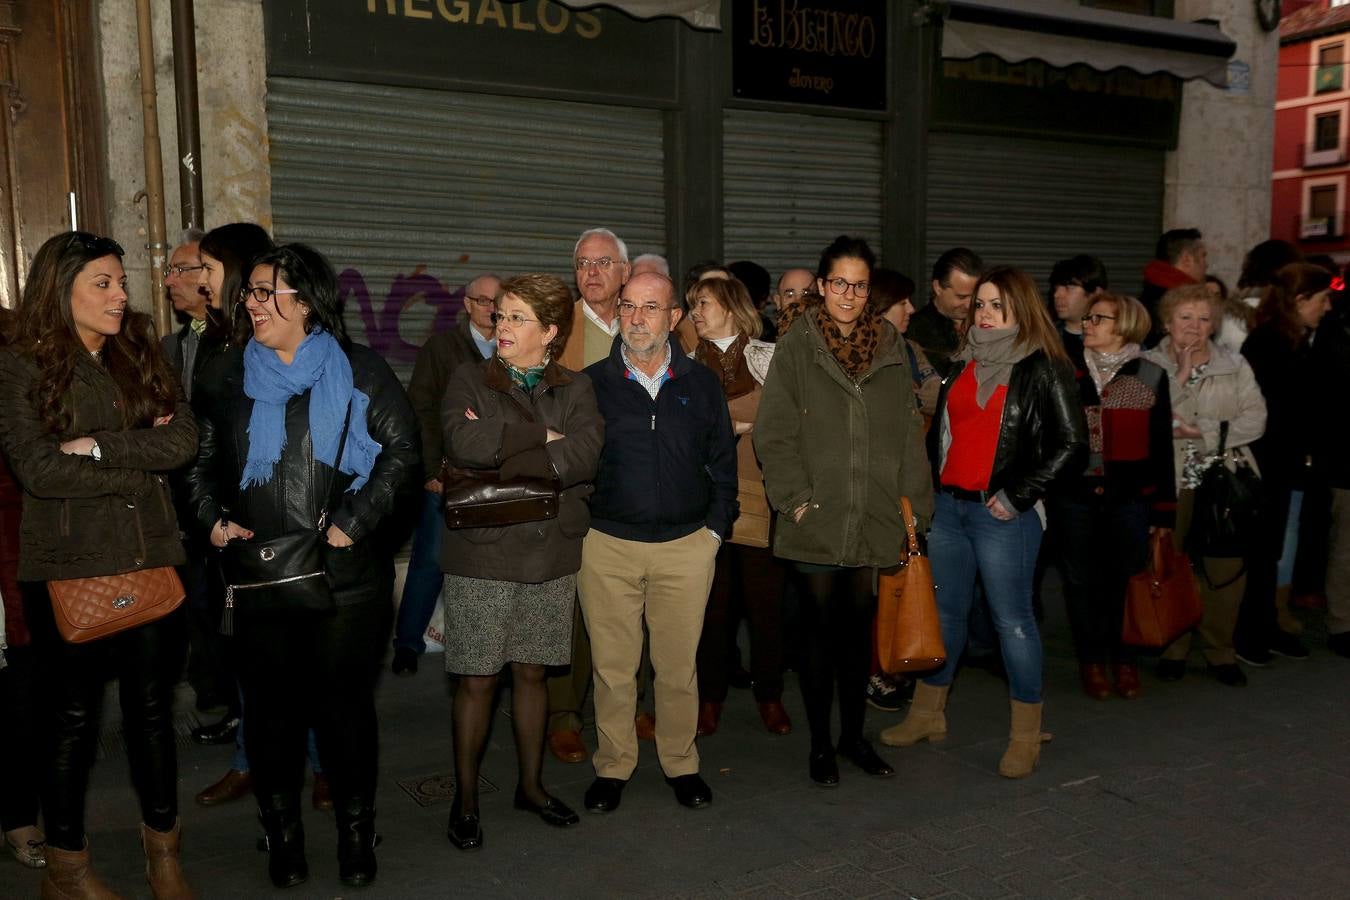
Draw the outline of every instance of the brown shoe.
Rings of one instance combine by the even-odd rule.
[[[176,821],[173,830],[164,834],[141,824],[142,841],[146,857],[146,877],[155,900],[192,900],[194,895],[185,879],[179,860],[181,829],[180,823]]]
[[[1141,686],[1138,666],[1131,664],[1116,664],[1113,670],[1116,692],[1123,698],[1129,700],[1137,699],[1141,691]]]
[[[777,735],[788,735],[792,729],[792,724],[785,709],[780,701],[758,703],[758,707],[761,718],[767,730],[771,733]]]
[[[311,800],[313,808],[318,811],[331,811],[334,807],[330,783],[327,776],[317,772],[314,776],[314,781]]]
[[[582,740],[579,732],[574,730],[558,730],[550,733],[547,738],[548,747],[557,759],[565,763],[574,764],[584,762],[589,753]]]
[[[700,701],[697,722],[697,736],[710,736],[718,731],[723,704],[710,701]]]
[[[196,803],[203,806],[213,806],[240,799],[250,795],[252,791],[251,777],[248,773],[230,769],[221,780],[205,789],[196,795]]]
[[[651,713],[643,712],[636,715],[635,720],[636,737],[640,740],[650,741],[655,739],[655,718]]]
[[[1098,663],[1082,663],[1080,667],[1080,676],[1085,694],[1094,699],[1103,701],[1109,699],[1113,692],[1111,683],[1108,679],[1106,665]]]

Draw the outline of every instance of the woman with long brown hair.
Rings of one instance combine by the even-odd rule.
[[[1043,651],[1032,602],[1033,578],[1044,526],[1043,498],[1062,475],[1081,470],[1086,461],[1087,431],[1071,364],[1032,278],[1023,271],[1005,266],[992,268],[979,278],[953,371],[944,382],[928,442],[937,494],[929,547],[947,661],[937,673],[918,683],[907,719],[882,733],[882,742],[896,747],[946,738],[945,701],[965,645],[977,574],[992,610],[1009,679],[1011,723],[1009,743],[998,772],[1009,779],[1030,776],[1039,759]]]
[[[197,450],[197,427],[145,315],[128,310],[122,248],[115,242],[82,231],[49,238],[35,255],[18,313],[14,343],[0,353],[0,444],[27,498],[21,517],[19,579],[33,584],[26,610],[38,652],[47,709],[52,717],[41,786],[47,843],[44,896],[115,896],[92,872],[84,824],[85,793],[98,735],[99,709],[109,668],[117,674],[132,782],[139,797],[148,880],[156,898],[191,896],[178,863],[177,773],[172,714],[173,687],[181,673],[187,643],[181,611],[98,641],[72,645],[57,636],[43,581],[100,576],[179,564],[185,559],[166,475],[188,462]]]

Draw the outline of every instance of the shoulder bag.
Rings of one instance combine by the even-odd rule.
[[[901,499],[901,511],[906,531],[906,542],[899,567],[880,575],[876,631],[878,655],[882,669],[888,673],[928,671],[940,667],[946,660],[936,602],[934,582],[930,562],[919,547],[911,504],[907,497]]]
[[[520,477],[502,480],[499,469],[463,469],[446,464],[441,471],[443,518],[449,529],[499,527],[557,518],[559,493],[556,480],[530,477]],[[530,410],[508,393],[503,396],[521,413],[527,422],[537,422]]]
[[[1200,484],[1195,490],[1192,517],[1185,541],[1185,550],[1209,581],[1203,562],[1205,558],[1245,558],[1252,548],[1252,542],[1257,532],[1260,478],[1244,458],[1233,457],[1234,468],[1229,470],[1226,446],[1229,422],[1220,423],[1218,460],[1205,471]],[[1245,566],[1227,583],[1210,586],[1216,589],[1228,586],[1245,574]]]
[[[181,605],[185,597],[185,590],[174,567],[165,566],[111,575],[49,581],[47,585],[58,631],[67,643],[82,643],[98,640],[165,617]]]
[[[327,499],[314,528],[288,532],[267,540],[231,540],[222,550],[222,567],[226,584],[220,632],[225,635],[233,635],[233,616],[236,608],[246,609],[249,613],[296,611],[330,612],[336,608],[327,576],[326,560],[329,511],[338,504],[339,469],[350,423],[351,407],[349,402],[332,471]]]

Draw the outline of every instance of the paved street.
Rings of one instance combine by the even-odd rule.
[[[336,879],[330,816],[307,811],[311,880],[289,897],[740,897],[1099,898],[1122,897],[1350,897],[1350,704],[1345,703],[1350,663],[1324,651],[1319,616],[1307,617],[1314,658],[1252,671],[1245,691],[1220,686],[1195,667],[1181,684],[1161,684],[1148,672],[1140,701],[1093,702],[1079,694],[1060,603],[1047,585],[1047,728],[1055,733],[1036,776],[1014,783],[994,775],[1008,725],[1004,685],[980,670],[963,673],[949,705],[950,739],[943,745],[882,751],[899,769],[896,778],[876,782],[844,763],[838,789],[817,788],[806,778],[807,735],[794,684],[786,701],[799,729],[784,739],[761,732],[749,691],[733,691],[720,733],[700,742],[704,773],[716,794],[713,806],[697,813],[679,807],[662,781],[650,743],[616,814],[586,815],[577,828],[558,832],[511,808],[514,762],[509,719],[499,711],[484,771],[484,850],[459,853],[443,838],[448,809],[444,777],[451,771],[448,692],[437,657],[428,657],[416,678],[385,678],[380,690],[383,742],[378,883],[365,891],[346,890]],[[206,811],[191,804],[191,795],[223,773],[229,753],[185,743],[181,759],[186,868],[203,897],[254,897],[271,893],[249,802]],[[137,815],[114,725],[110,724],[90,801],[91,842],[98,870],[129,897],[150,895],[138,870]],[[592,774],[589,765],[563,766],[550,758],[545,776],[552,791],[577,808]],[[40,874],[0,864],[0,897],[36,896]],[[870,735],[899,718],[869,710]]]

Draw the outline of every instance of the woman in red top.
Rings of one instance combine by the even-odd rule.
[[[1043,651],[1032,605],[1032,582],[1043,529],[1042,497],[1063,472],[1080,470],[1086,462],[1087,437],[1084,414],[1077,396],[1073,370],[1032,279],[1019,269],[998,266],[978,279],[957,364],[943,385],[928,442],[938,491],[929,545],[947,663],[918,685],[906,721],[882,733],[882,742],[896,747],[946,737],[945,700],[965,644],[977,573],[985,588],[1009,677],[1012,722],[1009,745],[998,767],[1001,775],[1013,778],[1029,776],[1039,759]]]

